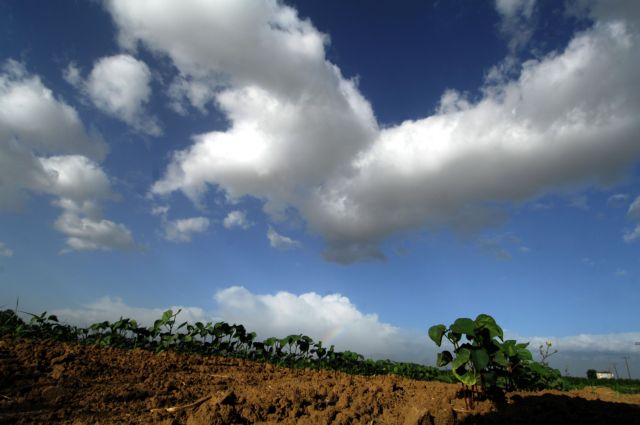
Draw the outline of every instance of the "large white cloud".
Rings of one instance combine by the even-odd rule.
[[[56,197],[55,204],[64,211],[55,224],[55,228],[67,236],[67,248],[63,251],[121,248],[131,249],[136,246],[126,226],[101,218],[100,201],[117,199],[117,195],[111,190],[111,181],[98,163],[106,153],[106,146],[99,136],[89,134],[82,124],[75,109],[53,96],[52,92],[43,85],[39,77],[30,75],[21,63],[9,59],[4,65],[0,78],[0,212],[22,208],[28,192],[47,194]]]
[[[155,136],[161,135],[162,131],[157,119],[149,114],[145,108],[151,96],[151,72],[145,63],[127,54],[120,54],[99,59],[94,65],[86,81],[83,80],[78,69],[74,64],[70,64],[65,71],[65,77],[67,81],[82,91],[92,102],[99,109],[123,121],[139,132]]]
[[[275,218],[291,207],[302,216],[311,232],[323,236],[327,243],[326,259],[343,262],[385,258],[377,244],[391,234],[427,226],[449,226],[464,232],[501,219],[491,205],[507,202],[519,202],[551,190],[580,183],[609,182],[640,155],[640,91],[629,89],[640,85],[640,37],[632,15],[628,21],[620,14],[606,18],[594,12],[594,25],[575,35],[565,49],[519,65],[516,77],[490,78],[482,88],[483,97],[473,102],[454,90],[446,91],[435,114],[380,130],[370,107],[353,81],[344,79],[337,67],[326,61],[324,48],[327,38],[288,7],[274,1],[193,1],[186,7],[169,2],[111,0],[107,4],[118,27],[121,45],[132,49],[139,45],[168,56],[179,71],[180,84],[198,83],[209,88],[192,106],[203,108],[209,98],[229,120],[229,129],[193,136],[193,146],[175,153],[164,177],[153,185],[152,193],[165,194],[179,190],[197,201],[210,185],[218,186],[232,199],[248,195],[264,200],[266,211]],[[533,1],[497,2],[504,16],[531,16]]]

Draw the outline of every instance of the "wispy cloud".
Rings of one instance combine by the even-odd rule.
[[[300,242],[278,233],[269,225],[266,235],[270,243],[273,248],[282,249],[287,249],[298,248],[302,246],[301,242]]]
[[[13,251],[6,246],[1,240],[0,242],[0,256],[6,257],[10,257],[13,256]]]

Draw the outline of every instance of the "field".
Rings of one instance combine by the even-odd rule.
[[[609,388],[588,386],[573,390],[508,391],[501,397],[479,398],[470,409],[460,394],[461,384],[454,384],[450,373],[423,366],[385,361],[373,362],[351,352],[339,353],[301,335],[252,343],[250,349],[240,341],[254,338],[242,328],[221,324],[202,324],[201,328],[218,329],[220,338],[192,338],[199,326],[184,325],[184,333],[174,332],[173,313],[164,315],[152,328],[141,328],[131,320],[100,324],[84,330],[60,324],[55,317],[35,316],[27,324],[5,310],[0,320],[0,424],[64,423],[75,424],[276,424],[541,424],[640,424],[640,394],[622,394]],[[559,385],[577,388],[590,381],[575,379]],[[632,392],[637,389],[631,381],[626,390]],[[213,351],[226,352],[227,356],[211,355]]]
[[[431,381],[419,381],[393,376],[353,376],[343,372],[324,370],[294,369],[240,359],[173,353],[156,354],[139,349],[133,350],[72,344],[50,341],[1,339],[0,344],[1,379],[0,392],[0,424],[56,423],[89,424],[249,424],[253,423],[348,424],[530,424],[578,423],[583,424],[640,424],[640,395],[624,395],[605,388],[588,388],[568,392],[548,391],[508,393],[504,403],[480,401],[471,412],[465,411],[463,400],[457,397],[458,385]]]

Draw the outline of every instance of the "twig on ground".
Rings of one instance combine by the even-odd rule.
[[[188,408],[195,407],[212,398],[214,395],[209,395],[199,399],[192,403],[184,405],[164,408],[157,408],[151,409],[151,412],[163,412],[174,413]]]

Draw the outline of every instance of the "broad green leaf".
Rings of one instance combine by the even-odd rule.
[[[463,334],[451,331],[447,334],[447,338],[454,344],[460,341],[461,337],[461,335]]]
[[[504,352],[502,351],[497,351],[494,357],[495,364],[496,363],[504,367],[507,367],[508,363]]]
[[[443,351],[443,352],[437,354],[437,367],[441,367],[445,366],[453,360],[453,358],[452,354],[448,351]]]
[[[518,358],[522,360],[532,360],[533,358],[531,353],[528,349],[524,348],[518,348],[517,351]]]
[[[165,323],[169,321],[173,315],[173,311],[170,309],[164,312],[162,316],[161,321]]]
[[[429,328],[428,333],[429,337],[435,342],[437,346],[441,346],[442,338],[446,330],[446,327],[442,324],[438,324],[440,325],[436,325]]]
[[[506,340],[503,345],[503,349],[504,353],[510,357],[515,356],[517,355],[516,342],[515,340]]]
[[[472,386],[476,384],[477,382],[477,378],[476,374],[475,374],[470,371],[465,371],[465,373],[459,373],[459,371],[453,370],[453,373],[456,378],[464,384],[468,386]]]
[[[486,350],[482,348],[477,348],[471,351],[471,359],[473,363],[475,369],[478,371],[485,369],[488,365],[490,360],[489,356]]]
[[[490,332],[490,338],[499,337],[502,341],[503,337],[503,331],[501,327],[496,324],[495,320],[490,316],[485,314],[481,314],[477,316],[475,321],[476,327],[486,329]]]
[[[454,359],[452,363],[452,367],[453,369],[457,369],[462,366],[466,364],[469,360],[470,358],[470,350],[466,348],[460,348],[456,354],[456,358]]]
[[[467,318],[458,318],[451,326],[451,330],[456,333],[465,334],[475,336],[474,329],[475,324],[471,319]]]

